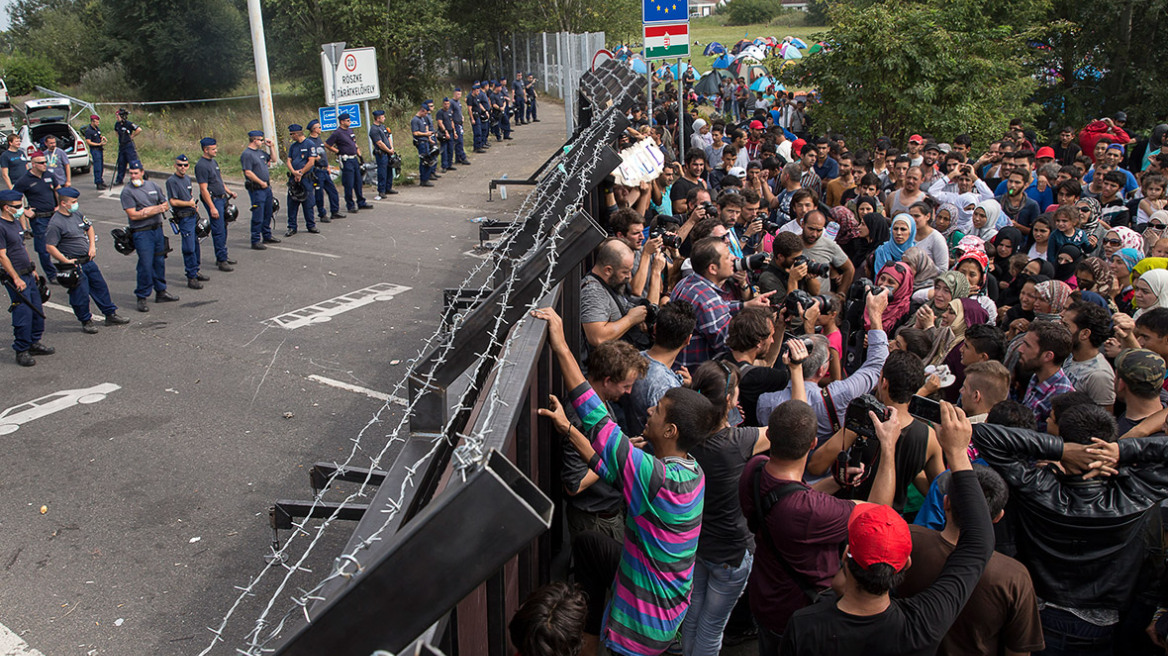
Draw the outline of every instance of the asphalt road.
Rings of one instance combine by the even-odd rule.
[[[6,336],[0,356],[0,414],[27,411],[26,403],[66,391],[107,385],[76,403],[76,393],[0,436],[5,458],[0,489],[0,654],[16,653],[17,637],[46,656],[73,654],[196,654],[212,642],[211,632],[243,586],[262,569],[272,536],[266,511],[276,498],[311,498],[306,470],[315,462],[344,459],[357,435],[386,404],[375,396],[391,393],[424,340],[438,327],[443,288],[456,286],[478,260],[468,252],[479,242],[475,217],[508,218],[529,188],[511,187],[508,201],[486,202],[489,177],[527,177],[565,139],[562,112],[546,103],[543,122],[517,128],[514,141],[503,142],[428,188],[406,187],[391,201],[370,201],[376,208],[324,225],[319,236],[302,232],[263,252],[249,250],[246,206],[229,229],[229,251],[238,264],[232,274],[216,271],[210,237],[203,241],[203,271],[212,278],[201,291],[186,288],[178,237],[165,228],[175,250],[167,261],[168,283],[181,302],[152,305],[147,315],[134,311],[134,257],[113,251],[109,229],[126,224],[114,191],[96,192],[89,176],[78,176],[82,211],[99,227],[98,262],[129,325],[86,336],[68,308],[65,290],[54,286],[44,342],[58,349],[29,369],[15,365]],[[225,634],[234,647],[247,632],[273,589],[261,585],[257,599],[246,602]],[[362,440],[363,453],[377,453],[401,410],[391,402]],[[343,522],[322,542],[308,566],[327,568],[353,526]],[[287,313],[356,292],[350,304],[324,322],[327,306],[315,309],[316,321],[297,321]],[[275,233],[282,238],[287,208],[277,214]],[[221,646],[212,653],[236,653]]]

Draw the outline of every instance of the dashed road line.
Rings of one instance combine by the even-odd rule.
[[[311,251],[289,247],[283,246],[277,246],[268,244],[266,248],[271,249],[291,252],[308,255],[326,257],[340,260],[341,256],[332,254],[315,251]]]
[[[52,302],[43,302],[42,307],[48,308],[65,312],[73,314],[72,308],[67,306]]]
[[[16,634],[2,624],[0,624],[0,655],[5,656],[44,656],[43,653],[33,648]]]
[[[288,312],[266,320],[265,323],[292,330],[309,325],[330,321],[334,316],[375,302],[392,300],[395,296],[411,289],[410,287],[388,283],[380,283],[350,292],[319,303]]]
[[[313,374],[308,376],[308,379],[328,386],[365,395],[371,398],[404,406],[408,405],[408,400],[364,387]]]

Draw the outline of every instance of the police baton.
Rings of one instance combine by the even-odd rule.
[[[17,290],[14,283],[10,281],[8,277],[4,275],[3,280],[3,285],[16,293],[15,295],[18,300],[12,304],[9,309],[10,313],[15,306],[21,304],[26,305],[37,315],[44,320],[46,317],[42,310],[31,303],[21,292]]]

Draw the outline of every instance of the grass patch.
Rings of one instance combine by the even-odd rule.
[[[780,40],[786,36],[798,37],[811,44],[813,34],[826,32],[827,28],[819,26],[809,27],[804,24],[806,13],[798,10],[790,10],[781,14],[768,24],[757,24],[742,26],[733,26],[725,24],[728,17],[724,15],[717,15],[692,19],[690,23],[689,36],[691,47],[691,58],[694,66],[700,71],[705,72],[711,70],[711,63],[717,57],[708,57],[701,54],[707,44],[716,41],[721,43],[729,49],[741,39],[745,38],[752,40],[758,37],[772,36]]]

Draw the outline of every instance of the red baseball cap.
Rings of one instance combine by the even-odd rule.
[[[924,141],[923,137],[918,134],[914,134],[909,137],[909,143],[923,143]]]
[[[904,519],[890,507],[882,504],[861,504],[852,509],[848,522],[848,555],[865,570],[878,563],[884,563],[899,571],[905,567],[912,550],[912,542],[910,530]]]
[[[801,138],[795,140],[792,144],[792,151],[801,156],[802,151],[807,142]]]
[[[749,128],[752,129],[760,129],[758,130],[764,129],[764,125],[761,121],[757,120],[750,121]]]
[[[1036,154],[1036,158],[1040,159],[1045,158],[1049,158],[1053,159],[1056,155],[1052,147],[1047,146],[1045,147],[1039,148]]]

